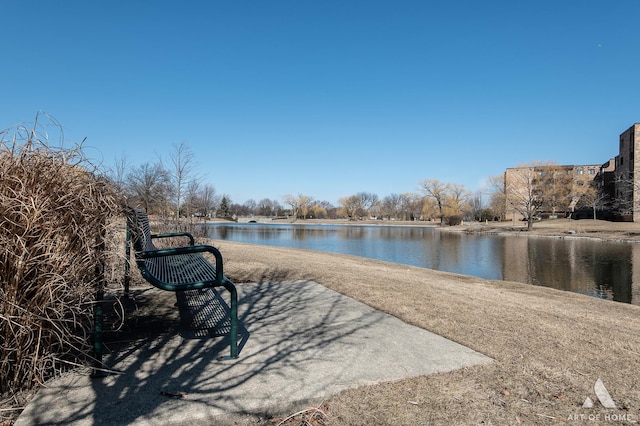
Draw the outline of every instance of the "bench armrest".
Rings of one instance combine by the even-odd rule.
[[[136,259],[145,259],[178,255],[199,253],[208,252],[213,254],[215,258],[216,280],[221,283],[224,281],[223,260],[220,251],[215,247],[207,245],[192,245],[188,246],[162,249],[149,251],[137,252],[135,254]]]
[[[192,234],[188,232],[177,232],[173,233],[167,233],[155,234],[151,234],[151,238],[154,239],[166,238],[184,236],[188,237],[190,241],[190,246],[194,246],[195,242],[194,238]]]

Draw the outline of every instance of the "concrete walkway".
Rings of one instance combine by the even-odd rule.
[[[245,415],[286,415],[322,402],[330,396],[348,388],[453,370],[481,363],[491,362],[490,358],[422,329],[415,327],[310,281],[238,285],[239,297],[239,315],[249,334],[237,360],[219,360],[219,356],[229,354],[223,338],[186,339],[175,333],[133,343],[125,349],[104,358],[107,366],[121,373],[95,380],[82,373],[69,374],[48,384],[40,390],[16,422],[16,426],[43,424],[109,425],[114,424],[158,425],[175,424],[226,424]]]

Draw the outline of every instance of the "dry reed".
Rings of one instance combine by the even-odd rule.
[[[104,265],[104,237],[109,220],[118,210],[118,195],[108,181],[100,177],[96,169],[83,154],[81,145],[68,148],[50,146],[37,117],[33,127],[19,126],[0,133],[0,394],[9,394],[27,389],[54,376],[67,366],[86,362],[90,356],[93,307],[96,291],[104,283],[98,278]]]

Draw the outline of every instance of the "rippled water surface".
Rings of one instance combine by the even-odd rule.
[[[591,240],[487,235],[442,232],[430,227],[321,225],[273,224],[208,224],[208,235],[215,239],[347,254],[491,279],[515,281],[581,293],[627,303],[640,304],[640,274],[634,274],[633,262],[636,258],[640,269],[640,244],[596,241]]]

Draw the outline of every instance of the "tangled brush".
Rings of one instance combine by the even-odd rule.
[[[78,145],[72,148],[52,147],[42,135],[36,116],[36,123],[31,128],[20,126],[0,133],[0,394],[27,389],[52,377],[69,365],[86,362],[90,354],[93,306],[96,292],[103,284],[99,278],[104,267],[104,238],[109,218],[118,212],[118,194],[107,179],[101,178]]]

